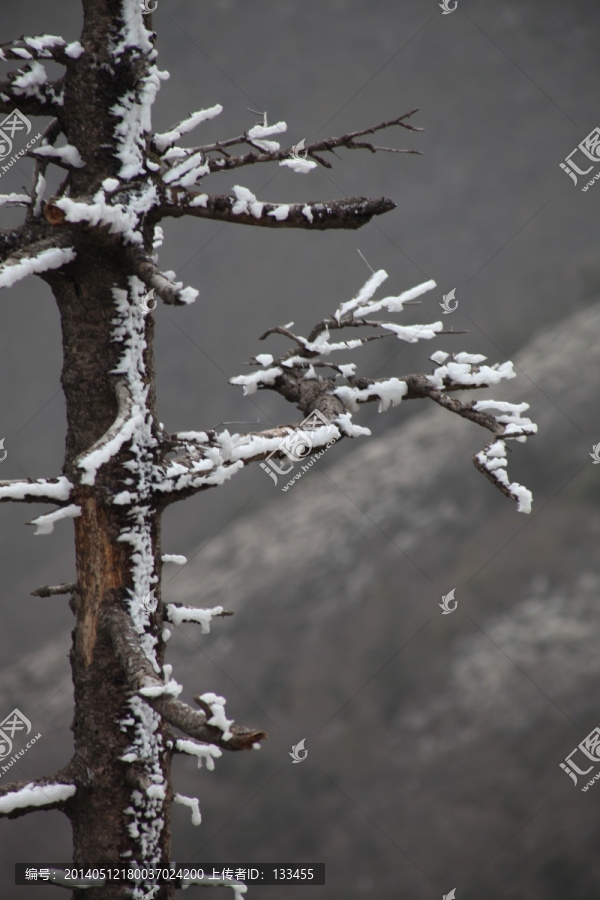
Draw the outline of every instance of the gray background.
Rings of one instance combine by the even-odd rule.
[[[511,454],[511,476],[535,488],[534,514],[528,521],[475,472],[468,458],[484,441],[470,426],[408,404],[381,417],[372,409],[360,415],[375,435],[340,447],[288,494],[278,494],[260,470],[244,472],[219,491],[197,496],[164,516],[164,551],[187,554],[189,566],[165,573],[166,598],[227,605],[240,611],[203,639],[189,626],[172,639],[175,674],[187,689],[223,691],[237,720],[269,728],[271,740],[260,754],[225,759],[208,775],[182,763],[180,789],[199,795],[206,823],[196,832],[177,808],[174,854],[178,859],[325,861],[329,886],[310,889],[309,896],[440,896],[457,885],[457,897],[590,898],[597,896],[597,797],[575,791],[557,765],[597,722],[597,673],[587,643],[596,633],[597,472],[587,455],[598,434],[594,307],[599,286],[597,186],[581,194],[558,165],[598,122],[597,6],[589,2],[468,2],[444,17],[436,2],[161,2],[154,16],[161,66],[171,72],[154,108],[155,128],[162,131],[195,109],[221,102],[225,113],[196,133],[198,141],[237,134],[257,120],[247,107],[268,111],[270,122],[286,119],[291,144],[363,127],[420,107],[412,121],[426,131],[391,133],[395,146],[419,149],[423,157],[342,152],[333,169],[300,176],[276,166],[260,166],[204,182],[216,194],[242,183],[264,200],[288,201],[362,195],[392,197],[398,209],[354,233],[277,232],[195,220],[166,223],[160,262],[202,293],[192,308],[156,310],[159,414],[169,430],[208,427],[225,420],[294,422],[297,412],[266,393],[247,398],[226,383],[255,352],[272,349],[256,339],[269,326],[294,320],[301,333],[353,294],[369,274],[357,247],[373,267],[387,269],[391,294],[433,276],[440,286],[401,321],[435,321],[442,295],[455,287],[459,308],[446,320],[469,335],[414,347],[383,341],[352,357],[366,374],[395,375],[428,369],[427,355],[438,348],[484,352],[495,362],[521,353],[519,382],[491,396],[527,401],[546,431]],[[51,771],[68,759],[70,706],[66,660],[71,616],[65,601],[30,598],[33,587],[73,577],[70,526],[35,540],[23,522],[48,508],[1,506],[3,709],[22,708],[44,737],[23,759],[16,779]],[[0,433],[8,453],[1,477],[54,475],[60,470],[65,429],[58,313],[46,285],[32,279],[2,294]],[[54,812],[2,823],[3,896],[28,897],[35,889],[10,887],[12,861],[70,858],[68,827]],[[78,3],[33,3],[4,13],[5,37],[46,32],[76,39],[81,18]],[[442,617],[436,604],[452,586],[464,600],[456,616]],[[28,185],[29,162],[1,178],[2,193]],[[308,760],[293,767],[286,752],[307,734]],[[320,729],[344,705],[345,730]],[[540,709],[521,692],[533,679],[543,700]],[[495,639],[478,647],[476,621]],[[368,682],[378,691],[347,703]],[[498,652],[518,661],[495,669]],[[18,212],[4,210],[3,223],[18,221]],[[526,650],[509,645],[526,634]],[[340,493],[354,500],[340,508]]]

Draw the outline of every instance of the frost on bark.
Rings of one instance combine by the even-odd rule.
[[[0,287],[7,288],[29,275],[39,275],[51,289],[60,312],[64,353],[62,383],[67,409],[66,451],[62,474],[0,483],[0,501],[47,502],[53,509],[31,521],[40,535],[72,518],[76,553],[75,580],[35,590],[40,597],[68,594],[75,619],[71,657],[75,697],[73,758],[60,772],[33,782],[0,786],[0,815],[15,817],[39,810],[60,809],[71,819],[74,864],[82,868],[128,865],[167,866],[171,858],[170,811],[173,801],[191,807],[193,823],[201,821],[197,800],[180,796],[171,782],[170,765],[174,752],[193,754],[210,769],[221,752],[259,748],[264,731],[235,724],[226,716],[224,699],[206,691],[195,698],[196,709],[178,699],[181,689],[165,659],[169,623],[197,622],[206,634],[212,619],[232,614],[220,606],[208,611],[179,607],[161,596],[160,516],[168,504],[223,483],[248,464],[284,452],[297,425],[287,423],[265,431],[242,434],[196,428],[168,435],[157,419],[153,357],[153,303],[191,304],[198,293],[159,268],[160,221],[184,215],[268,228],[355,229],[395,207],[389,198],[356,198],[304,203],[265,202],[237,182],[224,194],[210,194],[201,188],[203,178],[260,163],[281,165],[305,175],[318,165],[331,166],[329,154],[337,149],[406,152],[374,143],[376,134],[397,126],[413,132],[412,112],[376,126],[300,147],[282,149],[276,137],[286,132],[286,123],[254,125],[238,136],[187,148],[178,142],[222,111],[219,105],[197,111],[165,133],[152,133],[151,108],[165,74],[158,69],[154,33],[137,0],[83,0],[84,24],[80,40],[69,44],[55,36],[22,38],[2,47],[1,55],[19,64],[0,86],[0,112],[52,118],[30,155],[34,161],[31,193],[5,195],[0,202],[26,208],[21,226],[0,231]],[[291,341],[291,349],[277,357],[265,352],[253,358],[254,372],[231,379],[246,391],[276,390],[306,416],[319,413],[310,434],[312,447],[369,433],[352,420],[361,403],[377,401],[381,412],[408,399],[427,399],[487,429],[493,437],[474,458],[475,465],[526,513],[532,496],[506,475],[506,440],[523,441],[537,429],[523,414],[528,404],[458,400],[457,392],[488,387],[515,375],[510,363],[488,365],[481,355],[436,351],[431,372],[376,380],[356,374],[356,364],[329,359],[374,339],[429,340],[445,334],[441,322],[406,326],[374,314],[396,314],[436,285],[432,280],[400,294],[373,299],[388,275],[380,270],[350,299],[303,337],[286,325],[268,330]],[[141,883],[133,891],[108,885],[74,891],[74,897],[145,897],[153,883]],[[56,195],[47,198],[45,176],[48,165],[58,166],[65,176]],[[44,59],[62,64],[65,73],[53,82],[47,78]],[[161,886],[156,897],[172,898],[175,886]]]

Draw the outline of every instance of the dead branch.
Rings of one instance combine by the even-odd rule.
[[[66,802],[76,793],[76,786],[71,783],[69,776],[69,765],[55,775],[41,778],[34,781],[24,781],[0,786],[0,817],[15,818],[34,812],[40,811],[57,810],[64,811]]]
[[[19,87],[18,79],[23,77],[26,73],[19,69],[9,74],[6,80],[0,82],[0,113],[10,113],[16,108],[26,116],[49,116],[53,118],[59,115],[61,111],[63,94],[63,78],[53,82],[47,81],[41,84],[36,84],[36,93],[27,93],[28,89]]]
[[[69,594],[75,592],[77,587],[75,582],[71,582],[67,583],[52,586],[48,585],[41,586],[31,592],[31,595],[43,598],[46,598],[51,596]]]
[[[217,607],[214,609],[205,609],[196,607],[192,607],[179,603],[168,603],[166,606],[165,616],[166,620],[174,624],[184,623],[204,624],[204,620],[208,620],[214,618],[222,618],[232,616],[236,613],[232,610]],[[219,609],[218,613],[215,609]],[[203,613],[207,615],[202,616]]]
[[[274,228],[300,228],[310,230],[345,229],[359,229],[373,217],[395,209],[396,203],[386,198],[371,199],[365,198],[352,198],[321,202],[282,204],[256,202],[255,212],[246,210],[233,211],[240,201],[234,197],[223,195],[209,195],[174,188],[165,193],[165,200],[153,214],[158,219],[169,217],[179,218],[186,215],[240,224]],[[198,205],[198,198],[202,198],[204,205]]]
[[[14,60],[23,62],[44,59],[53,60],[60,63],[64,63],[71,58],[64,51],[69,46],[63,38],[54,36],[51,40],[48,35],[37,37],[22,36],[7,42],[0,44],[0,61]]]
[[[61,476],[53,479],[20,479],[0,481],[0,502],[12,501],[17,502],[66,504],[70,497],[73,486],[67,478]]]
[[[170,724],[185,734],[202,742],[216,745],[223,749],[233,751],[250,749],[266,737],[266,732],[234,725],[230,729],[232,733],[231,739],[225,740],[221,729],[207,724],[207,712],[199,712],[174,697],[163,694],[158,696],[150,696],[142,695],[144,700]],[[128,615],[117,606],[113,606],[104,615],[103,626],[112,643],[115,653],[126,676],[131,690],[138,693],[142,688],[154,687],[165,687],[140,646],[139,638]]]
[[[207,174],[228,171],[257,163],[276,162],[285,163],[290,160],[304,160],[310,157],[326,168],[332,168],[332,164],[318,154],[325,152],[334,153],[336,148],[357,149],[365,149],[371,152],[385,152],[415,154],[421,155],[419,150],[377,146],[368,141],[357,141],[358,138],[397,126],[413,132],[420,132],[424,130],[405,121],[419,110],[414,109],[408,113],[394,119],[368,128],[321,140],[299,148],[293,146],[283,149],[266,150],[261,146],[260,139],[254,139],[248,131],[229,139],[188,149],[184,157],[177,157],[176,164],[178,165],[187,158],[200,154]],[[254,148],[243,155],[232,156],[227,149],[244,144]],[[153,149],[159,154],[162,148],[154,142]],[[217,159],[209,154],[219,154]]]
[[[294,347],[276,358],[269,354],[258,356],[254,362],[262,367],[250,375],[236,376],[230,383],[243,385],[245,394],[260,390],[275,391],[298,406],[307,417],[316,410],[337,427],[342,435],[354,437],[371,432],[352,423],[351,418],[361,404],[378,400],[380,413],[408,399],[429,399],[446,409],[487,429],[496,437],[472,458],[475,466],[506,495],[518,502],[519,511],[530,512],[531,493],[519,484],[509,482],[506,470],[506,439],[523,441],[537,431],[537,426],[522,414],[529,404],[512,404],[488,400],[464,402],[447,395],[453,392],[488,388],[504,379],[516,377],[511,362],[485,366],[485,356],[467,353],[451,354],[439,351],[430,358],[439,364],[431,375],[413,374],[388,378],[368,378],[355,375],[355,364],[337,364],[327,360],[331,352],[358,348],[374,337],[330,342],[330,331],[348,328],[375,327],[408,342],[430,339],[440,334],[459,334],[453,331],[444,333],[441,322],[403,326],[380,320],[366,319],[366,315],[385,309],[396,312],[436,285],[431,280],[397,296],[373,300],[374,293],[387,277],[387,272],[380,270],[373,273],[356,297],[340,305],[336,313],[314,326],[307,338],[294,334],[287,325],[270,328],[260,338],[264,339],[271,334],[280,334],[294,342]],[[331,378],[317,375],[315,366],[332,368],[337,375]],[[341,375],[345,383],[336,380]]]
[[[177,283],[162,273],[154,261],[134,250],[129,250],[129,258],[138,276],[149,289],[153,289],[166,305],[186,305],[193,301],[198,294],[197,290],[190,288],[183,288],[182,283]]]
[[[4,257],[0,266],[0,288],[10,286],[31,274],[41,274],[50,269],[59,268],[74,260],[76,255],[68,235],[54,234],[50,237],[41,239],[18,249],[13,253]]]

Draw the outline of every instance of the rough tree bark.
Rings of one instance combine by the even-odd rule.
[[[175,147],[181,137],[221,110],[217,107],[197,113],[165,135],[152,135],[149,112],[160,83],[151,20],[136,0],[83,0],[84,23],[80,41],[69,44],[56,38],[21,39],[3,47],[3,57],[20,65],[0,86],[0,112],[52,117],[41,143],[28,154],[35,160],[31,196],[5,198],[27,208],[23,225],[0,233],[0,286],[9,286],[28,274],[38,274],[49,286],[60,310],[64,353],[62,384],[68,414],[63,476],[35,481],[0,482],[0,500],[53,503],[64,517],[75,519],[76,581],[36,591],[45,597],[69,592],[75,621],[71,659],[75,696],[73,759],[59,773],[32,783],[0,787],[0,814],[13,817],[40,809],[60,809],[69,817],[73,832],[73,862],[79,869],[136,864],[168,867],[171,856],[170,811],[175,795],[169,770],[173,753],[183,751],[173,728],[197,742],[199,752],[251,749],[266,736],[262,731],[233,725],[225,718],[222,699],[209,694],[196,698],[198,711],[177,700],[178,688],[164,662],[168,622],[203,621],[228,612],[219,607],[202,614],[174,608],[161,598],[161,514],[168,504],[223,482],[249,462],[264,460],[285,447],[295,429],[291,424],[247,436],[198,431],[168,436],[157,419],[153,354],[154,321],[146,299],[149,290],[171,305],[192,302],[196,293],[159,270],[153,249],[161,219],[187,215],[265,227],[356,228],[395,207],[391,200],[358,198],[301,204],[262,203],[243,187],[235,186],[232,195],[210,195],[189,188],[206,176],[262,162],[287,165],[299,172],[330,163],[321,155],[335,148],[385,150],[363,138],[396,125],[417,132],[406,116],[295,151],[267,139],[283,132],[282,124],[256,126],[229,140],[190,149]],[[311,430],[311,447],[366,432],[350,422],[358,403],[378,400],[382,410],[405,399],[428,398],[492,431],[493,439],[475,460],[478,467],[527,512],[527,491],[506,479],[503,436],[522,440],[536,428],[520,415],[527,404],[492,415],[483,406],[450,398],[447,392],[485,387],[515,373],[501,366],[482,366],[483,357],[456,356],[429,375],[408,375],[403,380],[358,378],[351,367],[325,361],[331,349],[354,349],[370,337],[329,345],[330,332],[342,328],[378,328],[377,337],[393,336],[395,326],[365,318],[382,308],[394,312],[434,285],[432,281],[400,297],[370,300],[386,273],[375,273],[360,294],[302,338],[281,327],[270,329],[293,340],[293,349],[276,360],[268,354],[256,358],[258,372],[232,380],[245,388],[277,390],[306,415],[318,410],[328,421],[328,428]],[[111,885],[74,890],[75,898],[143,897],[153,886],[149,880],[132,889]],[[56,196],[46,198],[44,174],[50,163],[67,172]],[[446,332],[437,324],[396,331],[397,338],[413,341]],[[44,58],[64,64],[64,76],[52,83],[44,75]],[[50,531],[56,516],[34,519],[39,532]],[[164,885],[155,896],[170,899],[176,887]],[[318,367],[330,367],[330,376],[317,375]]]

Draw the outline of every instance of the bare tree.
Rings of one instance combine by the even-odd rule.
[[[84,24],[80,40],[69,44],[54,35],[19,39],[2,47],[2,56],[19,64],[0,86],[0,106],[16,140],[34,116],[51,118],[39,142],[26,153],[35,160],[31,193],[5,195],[1,202],[26,208],[21,225],[0,231],[0,286],[9,287],[28,275],[38,275],[50,287],[60,311],[64,352],[62,380],[67,412],[66,450],[62,474],[52,477],[0,482],[0,500],[52,504],[56,510],[33,519],[38,533],[49,533],[58,519],[74,519],[76,580],[38,589],[39,596],[68,594],[75,619],[71,659],[75,697],[73,757],[62,770],[32,782],[0,787],[0,815],[15,817],[39,810],[60,809],[72,823],[74,864],[79,868],[131,865],[166,867],[171,859],[170,804],[187,803],[198,822],[197,800],[180,796],[171,783],[170,766],[173,753],[190,753],[209,766],[221,752],[256,748],[265,736],[263,730],[235,725],[225,716],[224,699],[208,692],[195,698],[197,710],[177,699],[181,689],[164,660],[170,625],[196,621],[207,632],[212,618],[231,614],[221,606],[205,611],[171,604],[161,596],[161,513],[170,504],[222,484],[250,462],[261,461],[276,482],[310,451],[369,432],[351,418],[361,403],[377,400],[381,411],[408,399],[426,398],[488,430],[493,437],[474,458],[476,466],[527,513],[532,495],[506,476],[506,439],[524,441],[536,428],[523,414],[528,405],[457,399],[457,392],[490,386],[515,375],[510,362],[488,366],[481,355],[433,353],[433,372],[381,379],[358,376],[354,363],[333,363],[329,354],[356,349],[370,340],[389,338],[412,342],[447,334],[441,322],[404,326],[373,316],[381,312],[396,313],[436,285],[431,281],[397,295],[374,299],[387,273],[375,271],[358,293],[302,337],[285,325],[268,330],[291,340],[291,348],[277,357],[265,352],[253,358],[254,372],[231,379],[247,392],[273,389],[302,411],[304,422],[243,434],[213,429],[167,434],[157,417],[153,357],[154,295],[168,305],[190,304],[198,293],[158,267],[162,219],[190,216],[269,228],[354,229],[394,207],[392,200],[360,198],[292,204],[262,202],[240,184],[224,195],[191,189],[206,177],[260,163],[283,165],[301,174],[330,163],[338,148],[413,153],[375,143],[375,134],[397,127],[415,133],[411,112],[377,126],[284,150],[274,138],[287,130],[284,122],[256,124],[233,138],[182,148],[179,140],[222,111],[219,105],[196,112],[164,134],[151,131],[151,110],[161,80],[150,17],[136,0],[83,0]],[[87,890],[75,888],[74,897],[144,897],[154,882],[143,879],[135,888],[106,884]],[[45,175],[48,165],[59,166],[66,174],[57,192],[47,199]],[[52,82],[45,73],[45,59],[64,66],[64,74]],[[176,883],[159,887],[159,897],[173,897]]]

